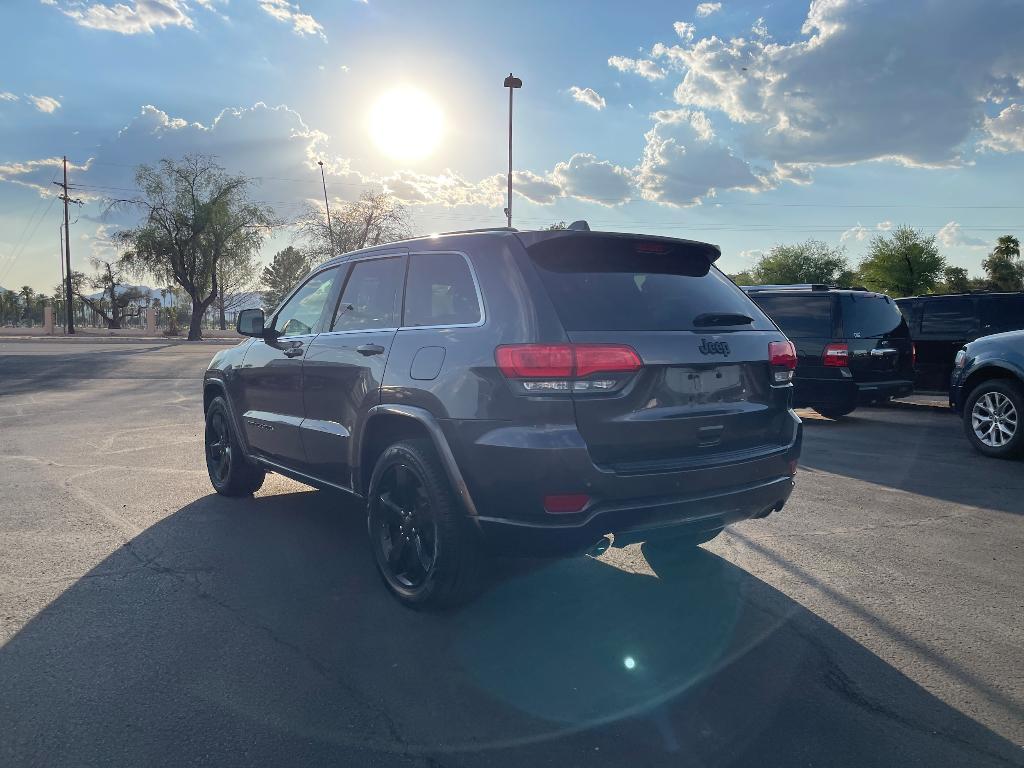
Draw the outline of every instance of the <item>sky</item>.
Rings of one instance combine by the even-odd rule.
[[[947,261],[979,275],[981,261],[1000,234],[1024,235],[1024,3],[1019,0],[862,0],[675,2],[399,2],[395,0],[12,0],[0,6],[0,286],[52,292],[58,282],[62,205],[56,199],[63,155],[82,206],[72,206],[72,268],[90,271],[90,256],[115,257],[109,234],[133,222],[128,213],[106,213],[105,199],[133,196],[135,166],[190,152],[212,153],[227,170],[256,178],[253,197],[273,206],[283,221],[322,199],[319,159],[335,206],[368,190],[387,190],[409,205],[416,233],[504,225],[509,71],[524,80],[514,106],[514,226],[527,229],[584,218],[596,229],[671,235],[718,243],[726,272],[743,270],[774,245],[814,238],[845,247],[853,263],[864,256],[872,237],[904,223],[934,234]],[[263,262],[293,238],[286,226],[263,245]]]

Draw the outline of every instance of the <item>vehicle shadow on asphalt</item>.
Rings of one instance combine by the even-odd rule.
[[[1020,764],[1019,748],[932,695],[849,637],[750,574],[702,548],[685,558],[653,561],[658,576],[624,571],[601,558],[505,564],[479,600],[459,611],[431,615],[403,609],[386,593],[373,566],[362,517],[350,502],[329,492],[297,492],[235,501],[212,495],[193,502],[140,534],[73,584],[0,649],[0,764],[148,765],[492,765],[853,766],[914,764],[937,766]]]
[[[800,461],[803,466],[929,497],[985,509],[1024,515],[1024,463],[1017,461],[992,459],[975,452],[965,437],[960,419],[953,414],[928,410],[862,409],[838,421],[804,417],[804,443]]]

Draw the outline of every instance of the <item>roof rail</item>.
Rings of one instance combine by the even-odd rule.
[[[488,227],[453,231],[441,232],[430,236],[438,236],[464,234],[491,232],[518,232],[518,229],[509,227]]]
[[[767,291],[791,291],[795,292],[808,291],[827,291],[836,287],[825,284],[808,284],[788,284],[766,285],[740,286],[745,292],[752,293]]]

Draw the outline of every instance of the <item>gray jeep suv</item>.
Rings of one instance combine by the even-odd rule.
[[[204,379],[206,458],[213,486],[221,494],[243,497],[259,489],[268,470],[308,484],[344,490],[364,502],[375,560],[389,589],[408,606],[432,606],[456,603],[472,593],[486,552],[547,556],[584,552],[613,536],[615,546],[642,541],[654,551],[673,552],[709,540],[732,521],[765,516],[781,508],[791,493],[801,442],[801,423],[790,407],[795,348],[764,313],[712,264],[721,255],[717,246],[687,240],[583,230],[524,232],[504,229],[449,234],[394,243],[340,256],[313,270],[268,318],[258,309],[240,312],[237,330],[250,339],[213,357]]]

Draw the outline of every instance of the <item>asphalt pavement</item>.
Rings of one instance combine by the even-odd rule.
[[[480,599],[459,611],[433,615],[405,610],[388,596],[373,567],[361,511],[344,497],[272,476],[254,499],[229,500],[212,493],[203,462],[200,375],[216,346],[0,341],[0,765],[197,765],[566,766],[1024,766],[1024,463],[987,460],[970,450],[956,417],[932,408],[862,409],[841,423],[805,416],[805,447],[797,488],[785,510],[765,520],[740,523],[675,567],[651,566],[636,545],[592,559],[498,562]]]

